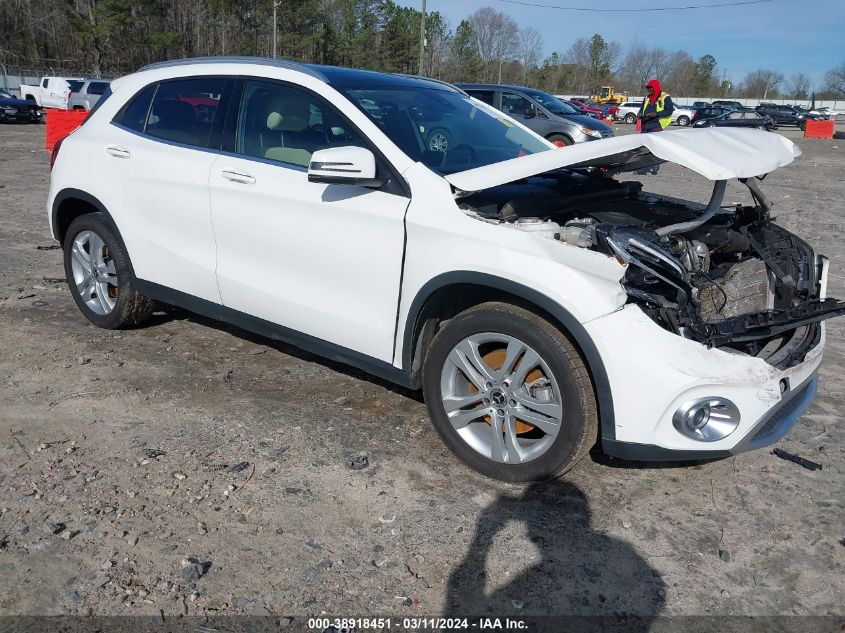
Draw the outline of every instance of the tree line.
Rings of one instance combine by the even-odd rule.
[[[403,73],[419,72],[421,12],[389,0],[88,0],[4,0],[0,5],[0,62],[6,66],[85,70],[93,74],[124,74],[157,60],[206,55],[271,55],[273,45],[273,16],[275,7],[278,56],[296,60]],[[821,85],[814,86],[807,73],[797,73],[788,78],[776,70],[762,69],[750,72],[736,84],[718,66],[715,56],[708,54],[695,59],[684,50],[670,51],[634,40],[626,45],[606,40],[599,34],[575,39],[568,48],[546,55],[542,35],[532,27],[520,27],[508,14],[483,6],[453,27],[437,11],[426,14],[423,74],[448,81],[490,81],[531,85],[553,93],[591,93],[600,85],[613,85],[617,92],[640,94],[647,79],[657,78],[675,95],[768,98],[840,98],[845,96],[845,63],[829,71]]]

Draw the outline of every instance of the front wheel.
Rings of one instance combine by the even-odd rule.
[[[561,134],[553,134],[546,138],[557,147],[562,147],[574,145],[572,139],[565,135]]]
[[[687,126],[691,123],[689,117],[685,116],[679,116],[677,120],[678,125],[683,126]]]
[[[625,123],[630,124],[634,124],[636,121],[636,115],[632,113],[629,113],[625,115],[624,119]]]
[[[502,303],[486,303],[468,310],[451,319],[437,334],[426,357],[423,372],[423,391],[431,420],[447,446],[470,467],[491,478],[511,482],[543,481],[559,476],[571,468],[589,451],[597,436],[597,408],[591,381],[583,360],[569,340],[551,324],[525,309]]]
[[[81,215],[71,223],[63,243],[65,275],[72,295],[79,309],[88,320],[101,328],[116,329],[140,324],[150,316],[154,308],[154,302],[140,294],[134,287],[134,277],[125,247],[104,215],[99,213]]]

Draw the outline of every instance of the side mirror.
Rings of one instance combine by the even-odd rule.
[[[386,183],[385,179],[376,177],[376,164],[374,154],[369,150],[364,148],[352,146],[334,147],[315,151],[311,157],[307,173],[309,182],[329,184],[337,184],[356,185],[368,187],[379,187]]]

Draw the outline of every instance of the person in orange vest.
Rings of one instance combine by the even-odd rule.
[[[674,111],[674,107],[670,96],[661,90],[661,86],[658,80],[651,80],[646,84],[647,96],[644,100],[638,117],[641,123],[641,133],[659,132],[668,127],[671,122],[671,118]]]

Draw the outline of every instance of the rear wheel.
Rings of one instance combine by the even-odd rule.
[[[678,125],[683,126],[687,126],[691,123],[689,117],[685,116],[679,116],[677,120]]]
[[[546,138],[548,140],[558,147],[561,147],[573,145],[572,139],[565,135],[561,134],[553,134]]]
[[[115,329],[139,324],[150,316],[154,308],[154,302],[140,294],[134,287],[134,277],[125,247],[104,215],[99,212],[78,217],[70,225],[63,244],[65,275],[74,300],[85,317],[100,328]]]
[[[625,123],[630,124],[634,124],[636,121],[636,115],[632,113],[627,113],[624,118]]]
[[[469,466],[485,475],[502,481],[517,482],[541,481],[557,477],[573,467],[591,448],[597,435],[597,410],[591,381],[582,359],[570,341],[557,329],[536,315],[522,308],[502,303],[487,303],[468,310],[449,321],[437,334],[426,357],[423,373],[423,389],[430,416],[436,429],[449,448]]]

